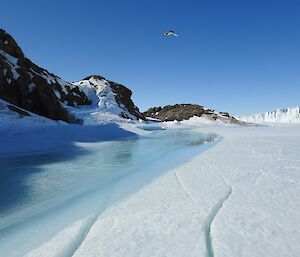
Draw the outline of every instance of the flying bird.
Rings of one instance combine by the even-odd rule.
[[[176,36],[176,37],[179,35],[173,32],[175,31],[171,30],[169,31],[165,33],[164,32],[164,36]]]

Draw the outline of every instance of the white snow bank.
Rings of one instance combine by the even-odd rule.
[[[33,113],[29,111],[16,106],[5,101],[0,99],[0,131],[7,130],[5,131],[10,131],[18,129],[27,127],[28,128],[34,126],[34,127],[41,126],[49,126],[61,124],[65,123],[61,121],[55,121],[39,115]],[[30,114],[30,116],[25,116],[18,114],[18,113],[11,110],[6,106],[9,105],[17,108]]]
[[[212,119],[209,115],[205,115],[205,114],[200,117],[196,116],[190,118],[189,120],[181,121],[182,124],[190,126],[198,126],[210,124],[217,125],[219,124],[223,126],[223,125],[228,126],[234,126],[234,124],[230,122],[232,121],[226,117],[221,116],[216,119],[217,120]]]

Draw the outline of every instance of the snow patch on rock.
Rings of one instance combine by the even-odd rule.
[[[5,62],[11,67],[11,71],[13,75],[14,80],[17,80],[20,76],[18,72],[17,71],[18,68],[21,68],[17,65],[18,61],[18,58],[16,58],[7,53],[2,50],[0,50],[0,54],[5,58]]]

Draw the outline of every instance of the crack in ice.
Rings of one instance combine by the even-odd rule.
[[[214,257],[214,251],[212,243],[211,226],[215,218],[220,210],[223,206],[225,202],[230,196],[232,192],[232,188],[230,186],[229,189],[224,196],[218,202],[212,209],[208,217],[205,228],[205,235],[207,251],[207,257]]]
[[[183,191],[192,202],[196,205],[196,203],[192,196],[191,195],[188,191],[184,186],[179,178],[178,174],[177,173],[176,171],[174,174],[178,183],[178,184]]]
[[[232,187],[227,181],[221,173],[216,169],[214,169],[222,179],[225,184],[227,185],[228,189],[224,196],[220,198],[216,205],[214,205],[209,214],[206,222],[205,229],[205,237],[207,253],[207,257],[214,257],[214,250],[212,240],[211,226],[214,221],[215,218],[223,206],[224,204],[229,198],[232,192]],[[207,161],[206,164],[212,168],[213,168]]]

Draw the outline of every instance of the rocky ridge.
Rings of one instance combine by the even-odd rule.
[[[218,112],[214,110],[205,108],[205,107],[195,104],[176,104],[174,105],[169,105],[162,107],[154,107],[147,110],[142,114],[147,118],[153,118],[162,121],[176,121],[174,120],[180,121],[187,120],[195,116],[200,117],[206,118],[213,121],[220,121],[232,123],[239,123],[235,118],[231,116],[226,112]]]

